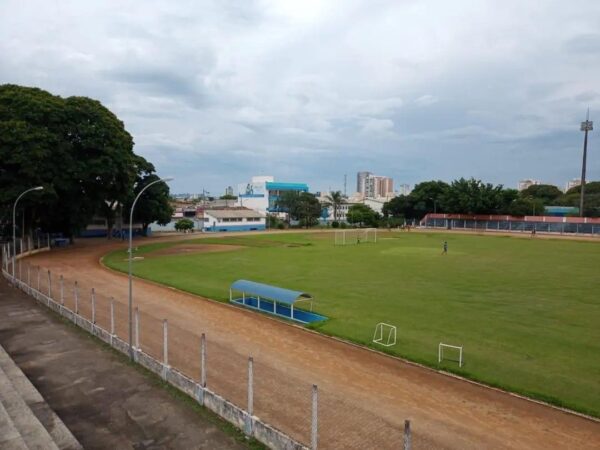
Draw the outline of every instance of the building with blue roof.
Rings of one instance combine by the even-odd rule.
[[[264,214],[271,213],[279,213],[284,212],[278,208],[277,202],[282,193],[287,191],[304,192],[308,192],[309,188],[306,183],[288,182],[283,182],[275,181],[274,176],[254,176],[250,182],[238,185],[238,206],[242,206],[256,210]]]

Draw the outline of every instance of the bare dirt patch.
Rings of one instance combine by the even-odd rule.
[[[176,245],[151,252],[145,255],[147,257],[153,257],[171,255],[202,253],[222,252],[239,250],[245,246],[234,245],[212,244],[192,244],[190,245]]]

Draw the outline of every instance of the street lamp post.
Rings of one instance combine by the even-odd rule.
[[[133,352],[133,308],[132,285],[132,230],[133,214],[136,203],[145,190],[156,183],[169,181],[173,180],[173,177],[169,177],[157,180],[156,180],[145,186],[138,194],[134,200],[130,211],[129,230],[129,241],[128,252],[129,256],[128,261],[128,270],[129,290],[128,303],[129,335],[129,352],[131,360],[134,357]]]
[[[43,190],[43,186],[38,186],[29,189],[21,193],[17,198],[14,204],[13,209],[13,279],[15,276],[15,270],[16,248],[16,209],[18,201],[26,194],[29,192]]]
[[[593,122],[589,120],[589,110],[588,108],[586,119],[587,120],[581,123],[581,131],[585,132],[584,139],[583,157],[582,168],[581,183],[580,206],[580,217],[583,217],[584,199],[585,184],[586,170],[587,148],[588,136],[588,132],[593,130]]]

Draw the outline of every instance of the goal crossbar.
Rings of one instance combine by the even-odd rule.
[[[334,246],[343,245],[351,245],[363,243],[377,243],[377,228],[359,228],[357,229],[352,229],[336,230],[334,233]]]
[[[463,347],[461,346],[450,345],[450,344],[439,343],[438,350],[438,363],[440,363],[445,359],[444,356],[444,348],[454,349],[459,351],[459,357],[458,364],[459,362],[459,367],[462,367],[463,363]],[[457,361],[449,358],[445,358],[452,361]]]
[[[376,326],[372,342],[387,347],[392,346],[396,344],[397,332],[396,326],[391,325],[386,323],[380,322]]]

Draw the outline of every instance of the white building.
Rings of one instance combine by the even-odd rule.
[[[266,227],[266,220],[265,216],[257,211],[245,208],[225,208],[221,209],[208,209],[203,211],[204,219],[203,231],[245,231],[264,230]]]
[[[327,222],[337,221],[347,222],[347,214],[350,207],[354,205],[361,204],[367,205],[377,213],[382,214],[383,206],[386,200],[381,198],[379,199],[368,198],[358,193],[349,198],[346,198],[342,204],[338,206],[336,218],[334,215],[333,206],[327,206],[324,210],[325,214],[321,218]],[[326,194],[317,198],[323,204],[329,203],[327,202]]]
[[[282,212],[278,207],[277,202],[281,194],[286,191],[309,192],[308,184],[300,183],[276,182],[273,176],[253,176],[250,182],[238,185],[238,194],[237,205],[256,210],[263,214],[272,213],[278,213]]]
[[[389,177],[375,175],[369,172],[357,172],[357,192],[369,198],[380,198],[378,197],[386,198],[394,195],[393,184],[393,179]]]
[[[518,191],[522,191],[533,185],[538,185],[542,184],[541,181],[532,179],[523,179],[525,180],[520,180],[518,184]]]

